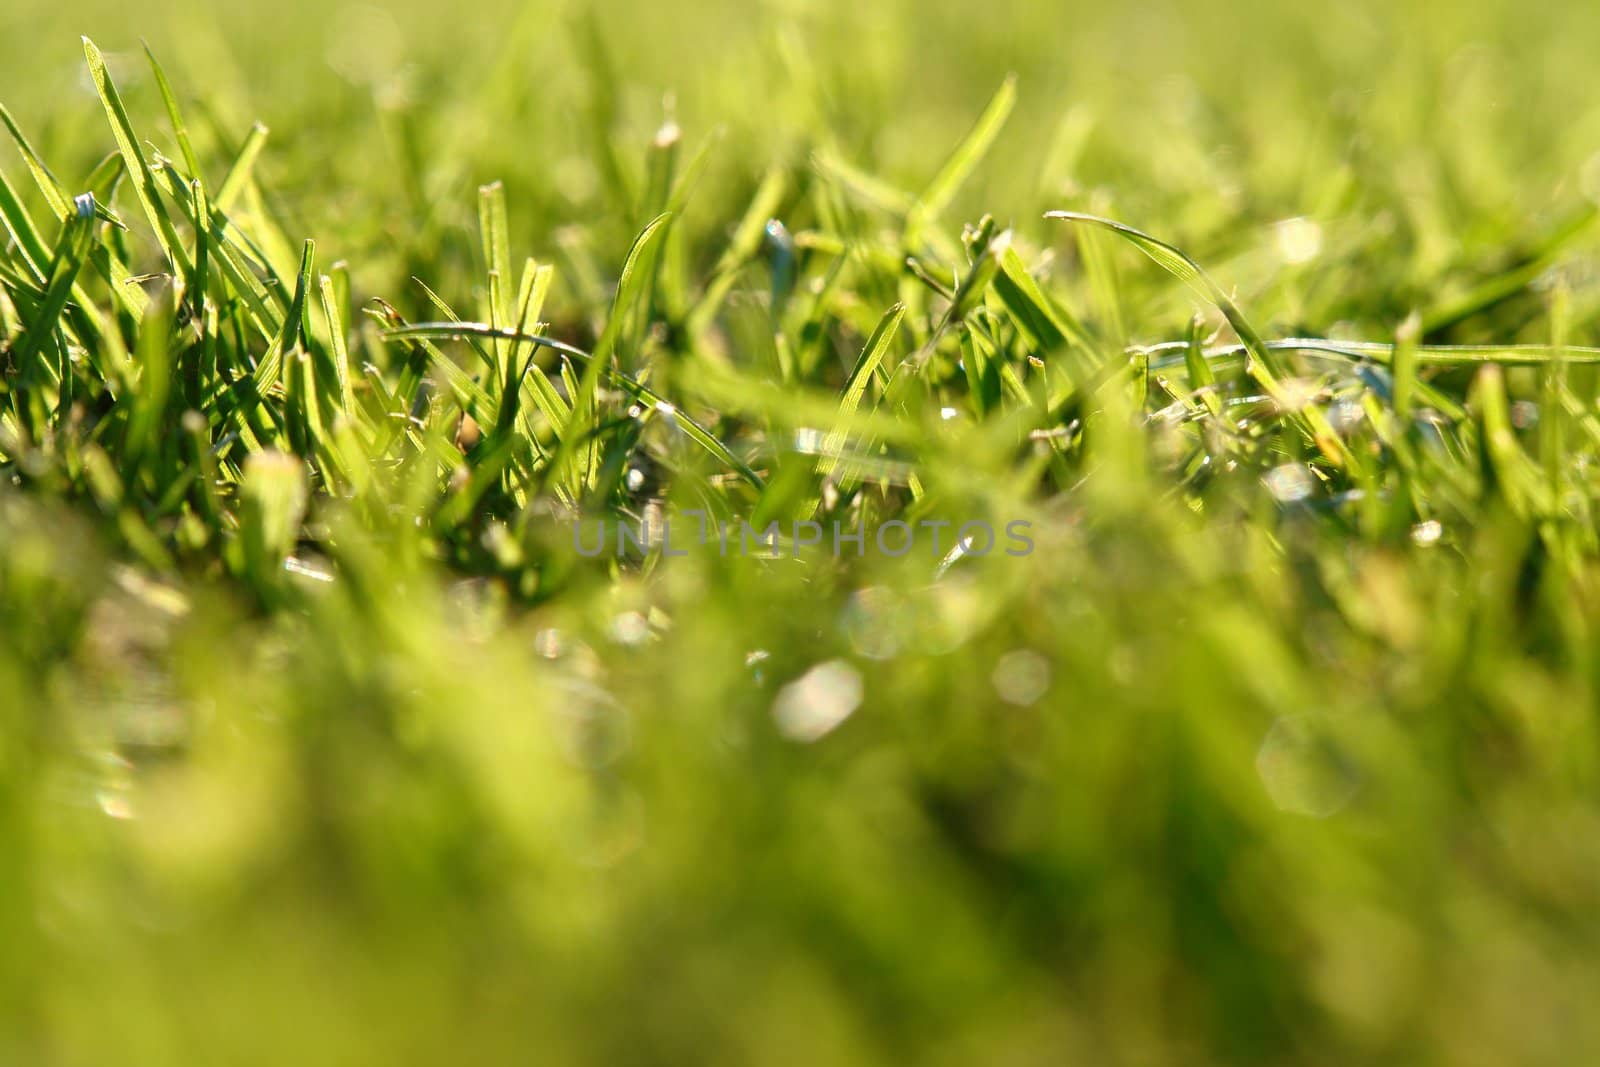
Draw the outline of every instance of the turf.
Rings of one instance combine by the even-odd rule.
[[[1578,1064],[1600,1057],[1600,722],[1600,337],[1600,113],[1588,53],[1600,16],[1584,4],[1127,5],[642,5],[335,8],[289,0],[254,13],[90,3],[70,13],[27,1],[0,18],[0,646],[0,1064],[615,1063]]]

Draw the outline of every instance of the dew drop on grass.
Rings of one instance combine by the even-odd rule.
[[[1051,676],[1049,664],[1040,654],[1028,649],[1020,649],[1001,655],[991,676],[991,682],[1000,699],[1010,704],[1021,707],[1033,704],[1043,696],[1048,688]]]
[[[555,659],[561,656],[565,650],[565,640],[560,630],[553,628],[545,628],[538,631],[534,638],[534,648],[537,654],[544,658]]]
[[[310,562],[292,556],[285,558],[283,564],[284,571],[299,578],[305,579],[312,582],[328,584],[335,581],[334,575]]]
[[[807,454],[820,454],[823,448],[826,435],[820,430],[813,428],[799,428],[795,434],[795,451]]]
[[[543,628],[536,633],[533,640],[534,651],[543,658],[555,661],[568,676],[583,679],[597,679],[604,673],[600,658],[588,644],[567,632],[554,628]]]
[[[820,740],[841,725],[861,704],[864,686],[859,673],[843,660],[833,660],[818,665],[781,690],[772,708],[773,717],[781,734],[792,742],[809,743]]]
[[[1284,812],[1318,818],[1329,817],[1347,806],[1361,785],[1359,775],[1352,762],[1320,725],[1318,718],[1308,713],[1279,717],[1271,727],[1258,751],[1256,762],[1257,772],[1273,804]]]
[[[574,678],[561,680],[556,687],[558,697],[551,704],[552,720],[560,752],[573,766],[592,770],[609,766],[622,757],[631,744],[632,725],[629,714],[610,692],[596,684]]]
[[[659,499],[651,499],[644,504],[638,529],[640,542],[645,550],[656,550],[665,544],[668,533],[668,521],[664,507]]]
[[[617,643],[627,646],[637,646],[643,644],[650,636],[651,631],[649,623],[645,616],[637,612],[629,611],[620,614],[613,618],[610,625],[610,635]]]
[[[94,793],[96,804],[106,816],[119,820],[132,820],[135,816],[132,793],[133,789],[133,764],[128,760],[113,753],[107,753],[97,761],[101,764],[102,781]]]
[[[893,590],[883,587],[869,587],[853,593],[841,616],[841,626],[855,651],[860,655],[873,660],[890,660],[901,651],[906,642],[910,621],[906,604]]]
[[[1430,547],[1438,543],[1443,533],[1443,526],[1436,520],[1428,520],[1413,526],[1411,533],[1411,537],[1414,543],[1421,547]]]
[[[125,789],[107,787],[97,791],[96,796],[99,807],[108,817],[119,820],[131,820],[134,816],[130,796]]]
[[[1315,222],[1302,216],[1280,221],[1275,226],[1276,241],[1279,253],[1285,263],[1295,265],[1306,263],[1313,259],[1321,252],[1323,241],[1322,228]]]
[[[1281,503],[1296,503],[1306,499],[1312,495],[1314,486],[1311,476],[1303,466],[1296,464],[1286,464],[1273,469],[1265,475],[1264,480],[1269,492]]]
[[[1349,398],[1340,400],[1331,406],[1328,413],[1329,421],[1336,431],[1342,434],[1349,434],[1358,426],[1364,417],[1364,410],[1358,402]]]

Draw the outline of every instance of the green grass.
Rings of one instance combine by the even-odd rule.
[[[0,576],[0,1064],[594,1063],[1579,1064],[1600,1056],[1600,722],[1600,226],[1600,108],[1589,55],[1600,15],[1578,3],[1137,6],[773,4],[490,5],[471,19],[415,2],[391,12],[286,1],[254,14],[91,3],[69,13],[28,0],[0,18]],[[682,544],[586,559],[573,537],[586,523],[778,523],[787,535],[767,554]],[[1031,554],[950,552],[954,528],[1029,522]],[[900,558],[870,548],[891,522],[950,525]],[[866,534],[862,556],[786,536],[810,521]]]

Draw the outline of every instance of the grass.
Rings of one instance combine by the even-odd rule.
[[[321,9],[290,0],[254,15],[169,7],[0,14],[0,221],[0,1028],[1,1063],[796,1062],[1574,1064],[1598,1054],[1600,823],[1597,243],[1600,119],[1586,50],[1597,16],[1579,5],[1227,5],[1219,12],[820,4],[806,7],[493,6],[469,21],[429,7]],[[585,527],[779,528],[765,553],[645,538],[621,557],[579,551]],[[955,545],[969,522],[1028,530],[1028,554]],[[878,547],[895,522],[917,531],[904,556]]]

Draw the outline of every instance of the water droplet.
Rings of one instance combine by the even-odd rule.
[[[96,798],[101,810],[109,817],[120,820],[131,820],[134,816],[131,799],[126,791],[120,788],[107,787],[97,791]]]
[[[95,753],[94,761],[98,766],[99,785],[93,790],[94,802],[106,816],[119,820],[132,820],[136,814],[133,802],[134,778],[134,764],[126,758],[114,752]]]
[[[333,583],[335,579],[334,575],[306,561],[290,556],[284,560],[283,569],[292,575],[312,581],[322,583]]]
[[[1313,494],[1314,486],[1311,476],[1304,466],[1297,464],[1286,464],[1273,469],[1265,475],[1264,480],[1269,492],[1281,503],[1293,503],[1305,500]]]
[[[1348,805],[1360,786],[1359,774],[1351,760],[1328,735],[1324,724],[1310,713],[1279,717],[1268,732],[1258,752],[1256,763],[1258,775],[1274,805],[1284,812],[1318,818],[1329,817]]]
[[[577,679],[564,679],[557,683],[560,696],[550,704],[558,744],[564,757],[575,766],[590,769],[605,767],[620,759],[631,743],[631,722],[628,713],[612,695],[600,686]]]
[[[881,587],[869,587],[853,593],[840,621],[855,651],[868,659],[887,660],[898,654],[904,644],[909,623],[905,604],[894,591]]]
[[[1414,543],[1421,547],[1429,547],[1438,543],[1442,536],[1443,530],[1442,524],[1435,520],[1428,520],[1413,526],[1411,533],[1411,537]]]
[[[1028,706],[1040,699],[1048,689],[1051,673],[1048,662],[1036,652],[1025,648],[1005,653],[999,660],[991,677],[992,686],[1003,701],[1018,706]]]
[[[575,677],[593,679],[603,675],[602,664],[594,650],[584,642],[563,631],[553,628],[538,630],[533,640],[534,651],[541,657],[559,662],[564,671]]]
[[[609,628],[612,638],[620,644],[631,646],[641,645],[651,636],[649,621],[639,612],[630,611],[619,614],[612,620]]]
[[[1275,234],[1279,253],[1285,263],[1293,265],[1309,262],[1321,252],[1323,241],[1322,228],[1315,222],[1302,216],[1278,222],[1275,226]]]
[[[823,431],[813,428],[801,428],[795,432],[795,450],[805,454],[817,454],[822,451],[826,436]]]
[[[846,661],[834,660],[820,664],[781,690],[772,708],[772,714],[779,730],[787,739],[801,743],[815,742],[835,730],[859,707],[863,696],[863,684],[859,673]]]
[[[1331,406],[1328,412],[1329,421],[1337,433],[1348,434],[1354,430],[1364,418],[1365,413],[1360,403],[1352,399],[1347,398],[1340,400]]]

